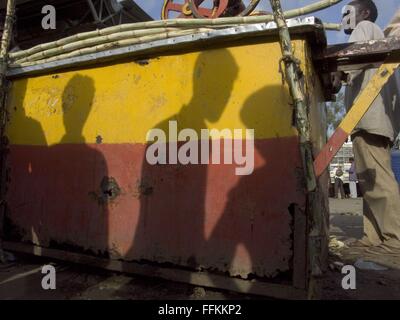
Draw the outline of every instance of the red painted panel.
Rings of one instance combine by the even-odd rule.
[[[213,268],[245,276],[250,273],[262,276],[273,276],[279,271],[289,270],[292,253],[291,227],[292,219],[288,209],[292,202],[304,206],[305,199],[301,182],[301,172],[297,137],[256,141],[255,170],[250,176],[235,176],[235,165],[161,165],[151,166],[143,161],[146,147],[138,144],[58,145],[50,147],[36,146],[11,146],[9,161],[11,176],[8,195],[9,215],[13,223],[23,230],[26,239],[47,247],[51,240],[61,244],[70,244],[97,252],[108,251],[112,256],[129,260],[143,260],[172,263],[181,266]],[[115,199],[106,198],[107,190],[114,195],[116,188],[100,188],[104,177],[112,177],[121,190]]]
[[[342,128],[338,127],[327,143],[317,156],[314,162],[314,168],[316,176],[320,177],[327,168],[337,153],[349,137],[349,133],[345,132]]]

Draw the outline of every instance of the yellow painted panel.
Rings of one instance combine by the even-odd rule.
[[[51,74],[14,81],[8,104],[10,117],[7,133],[12,144],[37,145],[64,143],[94,143],[101,137],[102,143],[145,143],[147,131],[153,128],[166,128],[169,120],[177,120],[179,129],[190,128],[197,130],[209,128],[221,129],[255,129],[256,139],[294,136],[296,132],[292,125],[292,111],[287,85],[283,86],[279,71],[280,48],[277,42],[245,45],[199,52],[164,56],[139,63],[128,62]],[[298,39],[295,43],[297,57],[304,62],[304,42]]]

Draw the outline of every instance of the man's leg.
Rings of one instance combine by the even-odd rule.
[[[339,182],[338,180],[340,179],[335,178],[334,193],[335,193],[334,197],[337,198],[338,198],[339,188]]]
[[[358,195],[357,194],[357,186],[356,182],[352,181],[351,180],[349,184],[350,190],[350,194],[351,198],[356,199]]]
[[[344,188],[344,184],[342,180],[340,178],[339,183],[340,189],[341,199],[345,199],[346,198],[346,194]]]
[[[360,132],[355,135],[353,142],[357,172],[361,189],[364,195],[364,239],[374,245],[379,245],[383,242],[385,246],[393,248],[400,248],[400,199],[399,188],[394,176],[391,166],[391,149],[389,139],[382,136],[370,134],[366,132]]]

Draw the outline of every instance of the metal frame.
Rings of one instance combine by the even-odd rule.
[[[134,16],[128,12],[121,3],[121,8],[119,11],[115,11],[110,3],[110,0],[86,0],[89,7],[89,11],[84,15],[86,17],[88,13],[91,13],[96,24],[103,25],[111,20],[111,25],[118,25],[122,23],[123,17],[126,17],[134,21],[136,20]]]
[[[90,9],[90,13],[91,13],[96,24],[102,25],[106,22],[110,20],[112,21],[112,25],[114,25],[121,24],[122,20],[123,12],[122,8],[119,12],[115,12],[111,7],[108,0],[86,0]]]
[[[290,284],[278,284],[261,281],[247,280],[218,275],[207,272],[198,272],[172,268],[139,263],[105,259],[78,253],[54,249],[45,248],[33,245],[13,242],[4,242],[4,249],[10,251],[23,253],[89,266],[100,268],[116,272],[122,272],[154,278],[154,277],[176,282],[184,283],[204,287],[227,290],[241,293],[272,297],[280,299],[303,300],[307,298],[307,290],[295,287]]]

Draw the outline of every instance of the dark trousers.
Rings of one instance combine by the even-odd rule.
[[[335,178],[335,198],[338,198],[339,191],[340,189],[341,198],[344,199],[345,199],[345,194],[343,181],[341,179],[337,178]]]

